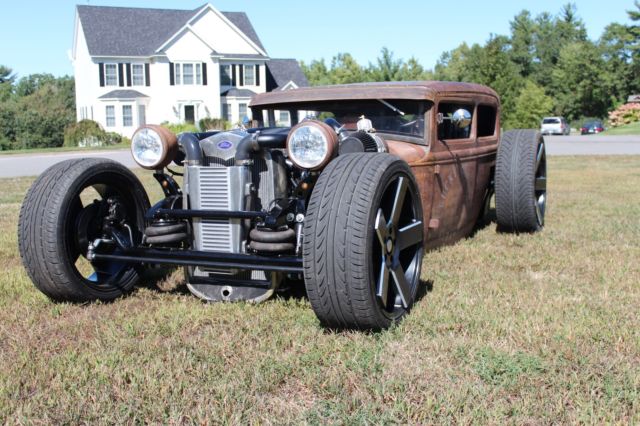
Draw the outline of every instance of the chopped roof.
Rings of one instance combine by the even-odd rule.
[[[99,99],[129,99],[144,98],[148,96],[134,90],[114,90],[99,97]]]
[[[281,104],[290,104],[321,101],[371,99],[398,99],[433,100],[438,94],[475,93],[493,97],[498,99],[498,95],[490,87],[472,83],[447,82],[435,81],[414,81],[412,82],[393,82],[361,83],[327,86],[306,87],[285,91],[275,91],[256,95],[252,100],[251,107]]]
[[[77,5],[77,9],[80,20],[82,24],[89,51],[92,56],[149,56],[154,54],[156,50],[186,24],[202,7],[192,10],[158,9]],[[220,12],[260,48],[265,50],[245,12]]]
[[[293,59],[271,59],[267,64],[267,90],[270,91],[282,88],[292,80],[298,87],[304,87],[309,86],[308,81],[301,68],[297,60]]]
[[[230,89],[225,91],[221,93],[222,98],[223,97],[242,97],[246,98],[248,97],[252,97],[257,94],[256,93],[248,89],[240,89],[232,88]]]

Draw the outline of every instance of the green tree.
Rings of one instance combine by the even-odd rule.
[[[368,71],[368,76],[371,81],[397,81],[401,80],[401,72],[403,65],[403,61],[394,59],[393,54],[387,47],[383,47],[380,56],[377,58],[376,65],[369,64]]]
[[[340,53],[332,58],[331,71],[331,84],[344,84],[361,82],[366,81],[365,71],[355,60],[349,53]]]
[[[75,110],[72,106],[73,92],[69,90],[69,85],[66,78],[59,82],[44,85],[28,96],[16,99],[15,120],[15,147],[21,149],[48,147],[59,147],[63,145],[64,137],[64,130],[67,126],[75,121]]]
[[[36,91],[41,87],[47,84],[56,84],[56,79],[53,75],[44,73],[45,74],[32,74],[28,76],[21,78],[15,85],[14,92],[16,96],[21,97],[27,96],[34,93]]]
[[[319,85],[323,85],[332,84],[331,77],[329,73],[329,69],[327,67],[324,58],[319,60],[313,60],[308,66],[303,62],[300,64],[303,71],[308,80],[310,85],[314,86]]]
[[[13,84],[16,78],[14,73],[12,69],[4,65],[0,65],[0,102],[5,102],[12,96],[13,92]]]
[[[610,104],[609,97],[605,87],[603,87],[601,77],[604,72],[604,62],[593,42],[575,42],[565,46],[561,51],[557,66],[553,69],[550,87],[556,101],[555,112],[572,120],[585,116],[596,117],[601,117],[605,115]]]
[[[598,49],[600,50],[603,61],[604,71],[601,76],[602,83],[609,95],[609,104],[614,105],[625,100],[627,96],[640,90],[637,72],[637,66],[634,66],[633,57],[633,37],[628,27],[614,22],[606,27],[603,34],[598,42]]]
[[[524,77],[528,77],[533,72],[534,54],[534,35],[536,30],[536,26],[529,11],[523,10],[510,22],[511,32],[511,47],[509,54],[511,59],[519,68],[520,74]]]
[[[541,119],[551,113],[553,106],[553,99],[545,94],[545,90],[530,80],[526,80],[519,94],[515,100],[513,112],[509,116],[507,120],[503,122],[504,127],[508,129],[513,128],[538,128]]]

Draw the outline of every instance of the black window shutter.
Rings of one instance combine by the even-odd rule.
[[[234,87],[236,86],[236,66],[234,63],[231,67],[231,86]]]
[[[123,63],[118,63],[118,68],[119,82],[119,86],[123,87],[125,83],[124,78],[124,68]]]
[[[144,65],[145,77],[145,84],[146,86],[150,86],[150,67],[149,63],[145,63]]]
[[[260,67],[259,65],[255,65],[255,82],[256,86],[259,86],[260,84]]]
[[[202,63],[202,84],[206,86],[207,84],[207,65],[206,63]]]
[[[105,85],[104,67],[104,63],[100,63],[98,64],[99,68],[99,81],[100,87],[104,87]]]
[[[170,84],[171,86],[175,85],[175,79],[174,68],[174,64],[170,62],[169,63],[170,80]]]
[[[131,63],[127,63],[126,66],[126,77],[127,85],[128,87],[132,86],[132,76]]]
[[[239,86],[237,87],[244,86],[244,67],[243,65],[239,65],[239,76],[238,80],[239,80],[238,85]]]

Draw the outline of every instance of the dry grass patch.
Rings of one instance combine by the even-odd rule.
[[[383,334],[334,333],[321,329],[306,299],[283,295],[257,306],[246,304],[206,304],[186,293],[180,271],[167,276],[149,275],[147,282],[132,294],[111,304],[54,304],[37,292],[24,273],[17,252],[16,227],[20,203],[31,179],[3,180],[0,198],[0,263],[4,268],[0,284],[0,417],[10,423],[328,423],[530,423],[640,423],[640,243],[640,157],[592,158],[550,158],[548,221],[544,232],[533,235],[499,235],[492,224],[471,238],[426,255],[422,278],[429,283],[428,290],[405,321]],[[148,173],[138,173],[152,192],[152,202],[162,195]]]

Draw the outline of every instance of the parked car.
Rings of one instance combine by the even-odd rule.
[[[603,122],[598,120],[593,120],[591,121],[586,121],[581,128],[581,133],[582,135],[591,134],[597,134],[602,132],[605,130]]]
[[[562,117],[545,117],[542,121],[540,131],[543,135],[569,135],[571,130],[569,125],[566,120]]]
[[[146,265],[183,265],[190,292],[207,301],[264,301],[280,287],[304,286],[312,306],[323,325],[333,328],[385,329],[408,313],[416,299],[425,251],[467,237],[486,213],[495,190],[497,224],[505,232],[534,232],[543,229],[546,203],[546,160],[544,139],[536,129],[500,132],[500,98],[491,88],[474,84],[438,82],[400,82],[303,88],[255,95],[250,105],[256,128],[217,132],[174,134],[157,125],[142,126],[132,137],[131,152],[138,165],[153,172],[165,196],[151,208],[145,189],[133,173],[118,163],[105,159],[77,159],[62,162],[45,171],[32,185],[22,205],[19,223],[19,247],[24,266],[36,287],[56,301],[112,300],[132,289]],[[281,111],[288,111],[292,127],[274,127]],[[173,170],[181,165],[183,176]]]

